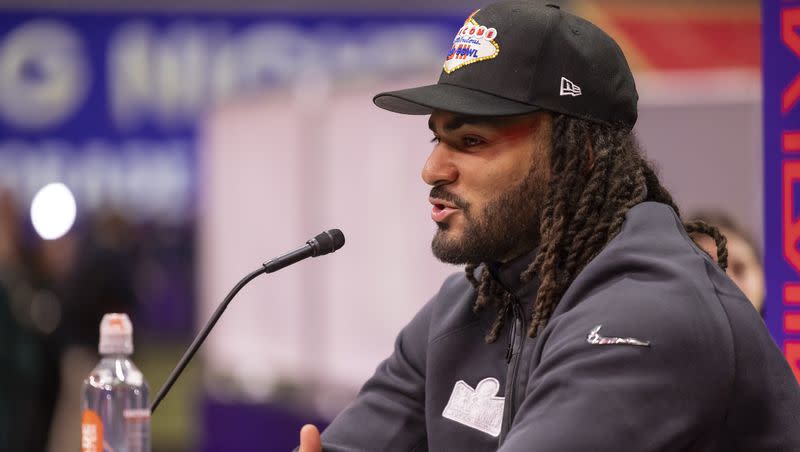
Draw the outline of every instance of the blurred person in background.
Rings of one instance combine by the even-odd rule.
[[[591,23],[542,2],[515,0],[496,3],[473,13],[457,33],[437,84],[376,95],[375,105],[400,114],[428,114],[434,146],[421,172],[430,187],[431,218],[438,225],[431,245],[434,256],[447,263],[466,265],[465,271],[452,275],[400,333],[393,353],[380,365],[353,402],[320,435],[312,425],[302,428],[300,452],[339,451],[364,450],[573,451],[800,450],[800,388],[787,362],[751,305],[725,274],[725,242],[717,228],[698,222],[683,223],[677,206],[640,149],[633,131],[638,115],[636,86],[624,56],[614,40]],[[714,237],[720,259],[715,262],[687,236],[698,231]]]
[[[727,239],[727,259],[728,265],[727,274],[737,285],[761,314],[764,310],[765,288],[765,278],[760,249],[755,240],[738,224],[727,214],[717,211],[700,211],[689,217],[695,220],[701,220],[708,224],[716,226]],[[717,260],[717,249],[712,238],[704,234],[693,234],[692,238],[715,260]]]
[[[105,312],[126,312],[133,318],[136,302],[133,280],[135,253],[130,229],[124,218],[111,211],[103,211],[93,217],[88,231],[82,235],[76,227],[60,238],[49,240],[25,240],[21,225],[24,220],[11,192],[0,191],[0,370],[0,451],[60,451],[76,449],[80,441],[81,384],[99,359],[97,348],[100,319]]]
[[[42,287],[41,275],[32,252],[25,245],[25,239],[21,225],[24,218],[20,213],[12,193],[0,189],[0,451],[44,451],[52,421],[60,384],[59,367],[60,348],[54,333],[60,310],[54,299]]]

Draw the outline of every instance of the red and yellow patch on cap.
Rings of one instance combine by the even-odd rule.
[[[488,28],[479,24],[473,17],[479,11],[474,11],[466,21],[463,27],[459,30],[454,39],[452,47],[448,54],[445,62],[443,68],[445,72],[450,73],[466,65],[494,58],[499,54],[500,46],[495,40],[498,34],[496,28]]]

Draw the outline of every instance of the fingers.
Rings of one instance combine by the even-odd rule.
[[[300,443],[299,452],[322,452],[322,448],[319,430],[313,425],[307,424],[302,427],[300,434]]]

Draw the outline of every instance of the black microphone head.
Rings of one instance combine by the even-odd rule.
[[[338,229],[333,229],[326,231],[319,234],[306,243],[312,247],[312,256],[315,257],[331,253],[341,248],[345,242],[345,238],[342,232]]]

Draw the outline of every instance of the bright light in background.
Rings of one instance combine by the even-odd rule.
[[[52,240],[60,238],[68,232],[75,222],[76,214],[76,203],[72,192],[63,183],[52,183],[43,187],[34,197],[31,206],[31,219],[35,230],[44,240]]]

